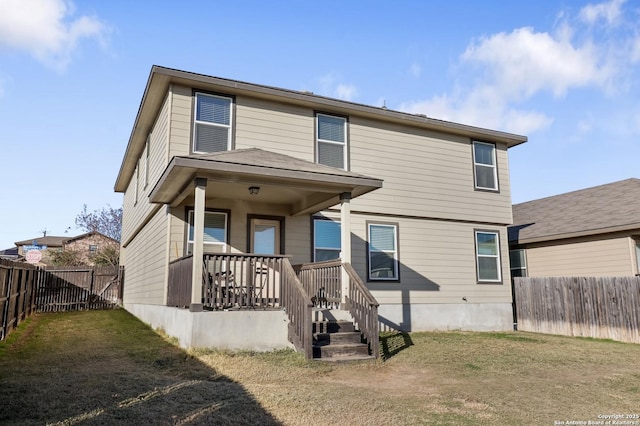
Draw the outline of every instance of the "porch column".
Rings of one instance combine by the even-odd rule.
[[[194,238],[192,254],[193,256],[193,263],[191,289],[191,297],[190,312],[199,312],[203,311],[202,294],[203,261],[204,225],[205,201],[205,195],[207,182],[207,178],[195,178],[194,182],[195,186],[194,195]]]
[[[341,209],[341,263],[351,263],[351,235],[350,212],[350,208],[351,192],[345,192],[340,195]],[[341,304],[343,309],[346,309],[346,299],[349,289],[349,277],[344,268],[341,268],[341,282],[342,286],[341,291]]]

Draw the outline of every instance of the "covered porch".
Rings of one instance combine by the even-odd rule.
[[[351,266],[350,200],[381,187],[381,180],[259,149],[247,149],[195,156],[173,158],[151,192],[150,201],[178,211],[189,206],[191,215],[183,235],[176,238],[185,241],[182,255],[169,259],[166,306],[186,308],[191,312],[216,311],[220,312],[282,310],[287,314],[290,340],[300,350],[310,354],[312,308],[323,306],[349,310],[362,331],[371,335],[369,341],[377,343],[377,311],[370,311],[378,305]],[[287,241],[304,239],[311,245],[310,231],[311,215],[334,206],[340,206],[341,249],[340,259],[317,264],[306,262],[299,252],[289,250]],[[207,244],[204,238],[212,238],[206,232],[205,215],[210,209],[225,209],[226,216],[234,218],[235,227],[246,233],[246,238],[229,239],[228,231],[220,234],[218,244]],[[307,231],[294,230],[294,225],[307,222]],[[294,239],[288,233],[297,233]]]

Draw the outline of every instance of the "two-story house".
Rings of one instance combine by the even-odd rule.
[[[512,219],[507,149],[527,141],[526,137],[294,91],[153,66],[114,189],[124,194],[121,264],[127,269],[123,305],[141,319],[178,337],[182,345],[266,348],[286,346],[290,340],[299,348],[311,339],[308,329],[309,303],[339,306],[350,311],[360,329],[368,329],[370,341],[379,327],[411,331],[440,329],[505,330],[512,329],[512,302],[508,255],[507,228]]]

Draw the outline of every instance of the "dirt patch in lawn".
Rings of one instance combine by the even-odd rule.
[[[332,363],[309,361],[293,351],[262,353],[215,351],[183,351],[124,311],[101,311],[38,315],[11,335],[8,342],[0,343],[0,424],[16,425],[129,424],[179,425],[222,424],[269,424],[422,425],[426,424],[463,425],[552,425],[556,421],[588,422],[609,414],[637,414],[640,398],[640,345],[514,332],[510,333],[415,333],[398,337],[397,345],[386,335],[387,361]]]

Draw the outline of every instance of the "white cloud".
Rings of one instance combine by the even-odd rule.
[[[425,101],[410,102],[400,105],[399,109],[411,113],[421,113],[434,118],[486,128],[499,129],[519,134],[528,134],[545,128],[552,124],[553,119],[540,112],[523,110],[511,107],[495,92],[495,88],[487,86],[477,88],[464,96],[455,96],[441,95]]]
[[[351,101],[357,96],[358,92],[357,87],[353,85],[338,82],[338,77],[333,73],[329,73],[319,79],[320,87],[320,94],[331,97],[337,98],[342,100]]]
[[[26,51],[45,64],[59,70],[65,69],[71,59],[72,54],[81,39],[88,38],[93,38],[103,43],[108,28],[95,17],[81,16],[73,19],[74,7],[71,2],[64,0],[0,0],[0,44],[8,48]]]
[[[335,96],[340,99],[350,101],[357,95],[357,89],[355,86],[351,85],[339,84],[335,90]]]
[[[399,109],[432,117],[518,133],[528,134],[549,127],[555,119],[531,106],[548,94],[555,98],[564,97],[572,90],[579,88],[596,89],[608,96],[624,93],[635,81],[636,69],[630,66],[640,62],[640,23],[625,18],[623,8],[624,0],[613,0],[608,2],[586,6],[578,14],[570,15],[563,11],[559,15],[552,32],[536,31],[528,26],[479,38],[471,42],[460,56],[454,79],[459,82],[457,87],[448,93],[441,94],[426,100],[417,100],[400,105]],[[604,32],[594,29],[591,24],[602,21],[611,26]],[[585,131],[584,122],[577,131]]]
[[[592,25],[600,20],[604,20],[609,25],[614,25],[618,23],[622,14],[621,9],[626,0],[610,0],[612,1],[595,4],[590,4],[584,7],[580,10],[579,17],[585,23]]]
[[[485,38],[467,48],[461,57],[464,61],[483,66],[493,81],[498,82],[504,95],[515,97],[522,96],[526,98],[542,90],[549,90],[556,96],[563,96],[569,88],[591,85],[605,85],[613,71],[601,63],[597,49],[591,43],[586,43],[581,46],[574,46],[566,37],[567,31],[563,30],[557,38],[547,33],[534,32],[532,28],[515,29],[510,33],[501,33]]]

